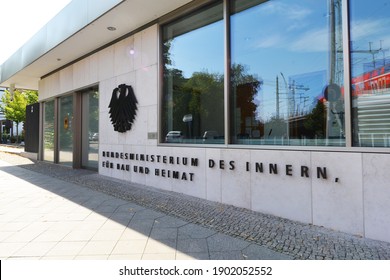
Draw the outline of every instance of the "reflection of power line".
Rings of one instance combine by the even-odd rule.
[[[306,107],[306,103],[309,99],[309,97],[304,95],[306,91],[310,90],[310,88],[300,84],[296,84],[296,81],[294,80],[288,84],[282,72],[280,74],[284,81],[286,98],[288,104],[287,105],[288,113],[287,111],[288,116],[292,116],[300,114],[299,113],[302,101],[303,99],[303,105],[302,112],[305,107]],[[277,89],[276,96],[277,116],[279,115],[280,109],[280,96],[281,92],[279,92],[278,79],[278,75],[276,78]],[[296,99],[296,95],[299,95],[299,102],[297,105]],[[291,96],[289,96],[290,94],[291,92]]]
[[[389,51],[389,49],[383,49],[382,46],[383,40],[380,40],[380,48],[376,49],[374,49],[372,48],[373,42],[369,42],[369,49],[363,50],[356,49],[354,50],[352,45],[352,48],[351,53],[356,53],[369,54],[372,56],[372,60],[373,68],[374,70],[376,67],[376,61],[375,56],[379,53],[381,52],[383,54],[383,58],[384,64],[385,66],[385,52]]]

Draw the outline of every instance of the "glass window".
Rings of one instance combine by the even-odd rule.
[[[82,166],[86,168],[98,169],[98,157],[99,135],[99,93],[97,87],[96,88],[92,88],[83,92],[82,97]]]
[[[58,128],[59,134],[58,140],[59,150],[59,163],[72,166],[73,164],[73,95],[68,96],[59,98],[59,115],[58,124],[59,130]]]
[[[54,100],[50,101],[48,101],[44,103],[44,115],[43,136],[43,159],[46,161],[54,162],[54,145],[55,141],[54,128],[55,119],[54,110]]]
[[[162,142],[169,143],[224,143],[224,38],[223,7],[221,3],[202,10],[178,20],[163,27],[163,64],[164,70],[162,110]]]
[[[389,27],[390,21],[390,0],[384,0],[368,1],[360,0],[350,1],[350,34],[351,42],[350,46],[351,58],[351,81],[353,132],[353,143],[356,146],[373,147],[390,147],[390,54],[390,31]]]
[[[232,1],[231,22],[231,135],[233,144],[291,145],[332,146],[345,146],[344,123],[343,70],[342,29],[341,14],[341,0],[303,0],[245,1]]]

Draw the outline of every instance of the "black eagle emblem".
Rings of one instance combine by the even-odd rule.
[[[126,84],[122,84],[113,90],[112,97],[109,106],[110,110],[109,111],[110,118],[116,132],[117,131],[123,133],[132,128],[132,125],[135,119],[137,108],[137,101],[132,87]]]

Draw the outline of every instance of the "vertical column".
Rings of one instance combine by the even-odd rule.
[[[54,103],[54,144],[54,163],[58,163],[59,161],[59,98],[55,98]]]
[[[73,95],[73,150],[73,168],[76,169],[80,169],[82,166],[82,111],[82,93],[80,92],[75,92]]]
[[[224,0],[224,17],[225,27],[224,31],[225,31],[224,37],[225,65],[224,64],[225,69],[224,82],[224,119],[225,141],[225,145],[231,144],[231,132],[230,111],[231,113],[230,100],[231,89],[230,85],[231,65],[231,49],[230,26],[230,0]]]
[[[344,134],[345,132],[346,147],[352,147],[352,118],[351,114],[352,114],[351,106],[352,106],[351,100],[351,96],[350,89],[351,91],[350,74],[350,44],[349,25],[348,0],[341,0],[342,6],[342,16],[343,38],[343,47],[344,55],[343,53],[344,71],[344,91],[345,115],[344,113],[345,119],[344,118],[345,125],[345,129]]]

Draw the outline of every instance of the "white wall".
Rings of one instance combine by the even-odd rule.
[[[105,175],[166,190],[184,193],[201,198],[233,205],[279,216],[305,223],[309,223],[353,234],[390,242],[390,174],[386,168],[390,163],[390,154],[335,152],[285,151],[251,149],[234,149],[171,147],[157,146],[157,139],[148,139],[148,133],[158,133],[158,26],[154,25],[141,32],[84,59],[42,80],[40,84],[40,96],[41,100],[97,83],[99,84],[100,100],[99,140],[100,158],[99,173]],[[124,133],[115,133],[109,120],[108,107],[113,89],[123,83],[132,85],[139,103],[136,120],[131,131]],[[102,157],[103,151],[173,157],[194,158],[198,160],[198,166],[130,160]],[[155,175],[155,169],[177,171],[188,176],[192,173],[193,179],[182,180],[164,177]],[[116,168],[117,164],[128,164],[132,168],[141,166],[149,168],[150,174],[142,174],[132,171],[123,171]],[[327,178],[317,178],[317,168],[326,168]],[[255,163],[263,163],[264,173],[255,172]],[[269,174],[269,164],[277,165],[278,174]],[[103,161],[108,161],[114,164],[114,169],[102,167]],[[217,165],[212,168],[208,165],[212,159]],[[308,169],[307,173],[302,176],[302,169]],[[230,161],[234,165],[234,169],[230,170]],[[130,54],[130,49],[134,49],[134,54]],[[250,167],[248,172],[247,161]]]

